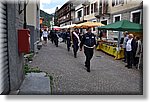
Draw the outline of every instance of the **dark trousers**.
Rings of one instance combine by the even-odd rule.
[[[71,44],[70,39],[67,39],[67,50],[70,51],[70,48]]]
[[[91,60],[93,56],[94,50],[95,49],[91,48],[84,47],[84,52],[86,57],[85,66],[86,66],[88,71],[90,71],[90,60]]]
[[[51,39],[52,45],[54,41],[54,38],[52,36]]]
[[[132,67],[133,59],[133,52],[131,51],[126,51],[127,55],[127,65],[128,67]]]
[[[55,37],[54,42],[57,48],[58,46],[58,38],[56,38]]]
[[[135,65],[137,68],[139,61],[139,57],[135,57]]]
[[[73,47],[74,56],[76,59],[77,55],[77,52],[79,48],[78,44],[74,44]]]
[[[127,55],[126,48],[124,48],[124,60],[126,63],[127,59]]]

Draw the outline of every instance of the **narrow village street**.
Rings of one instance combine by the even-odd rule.
[[[147,62],[143,60],[144,56],[144,28],[143,30],[144,21],[143,0],[66,0],[1,0],[0,3],[0,73],[0,95],[145,95],[144,88],[144,76],[145,76],[143,62]]]
[[[69,53],[66,48],[66,44],[62,43],[59,44],[59,47],[55,47],[50,41],[47,46],[42,46],[42,48],[39,52],[34,58],[32,63],[30,63],[31,68],[32,67],[39,67],[42,71],[46,72],[53,77],[53,81],[52,94],[58,94],[56,95],[63,94],[140,94],[142,90],[141,88],[142,82],[142,74],[140,70],[134,69],[127,69],[125,66],[124,68],[125,64],[120,60],[114,60],[114,58],[100,51],[95,51],[95,52],[94,56],[91,62],[91,72],[89,73],[87,72],[85,67],[84,65],[84,61],[85,57],[83,51],[82,52],[78,52],[78,54],[77,59],[73,57],[72,49]]]

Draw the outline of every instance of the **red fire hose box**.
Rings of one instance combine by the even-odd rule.
[[[18,32],[18,47],[19,53],[29,53],[30,51],[30,33],[29,29],[19,29]]]

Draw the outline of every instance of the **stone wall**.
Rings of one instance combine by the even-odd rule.
[[[8,27],[8,44],[9,60],[9,66],[10,82],[10,91],[14,91],[18,90],[18,89],[20,86],[24,78],[23,65],[23,54],[19,54],[18,51],[18,29],[22,29],[23,27],[23,15],[24,15],[23,13],[19,14],[19,8],[17,3],[15,3],[15,0],[14,0],[14,4],[13,1],[10,3],[8,3],[7,10]]]

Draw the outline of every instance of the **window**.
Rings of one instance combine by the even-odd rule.
[[[86,16],[86,7],[84,7],[84,16]]]
[[[67,18],[69,18],[69,12],[67,15]]]
[[[115,1],[117,0],[112,0],[112,6],[115,6]]]
[[[88,10],[90,10],[88,5],[87,10],[87,14],[88,16],[90,11]]]
[[[91,4],[91,15],[93,12],[93,4]]]
[[[105,14],[107,13],[108,5],[108,0],[104,0],[103,4],[103,8],[102,13]]]
[[[82,17],[82,10],[81,10],[79,11],[78,12],[78,18]]]
[[[113,22],[116,22],[121,20],[121,14],[117,14],[119,15],[114,15],[113,18]]]
[[[101,21],[102,24],[107,25],[107,20],[103,20],[105,21]]]
[[[141,10],[138,10],[131,12],[131,21],[135,23],[141,24]]]
[[[133,22],[135,23],[139,23],[140,25],[140,12],[136,12],[138,13],[133,13]]]
[[[112,6],[121,5],[119,4],[124,4],[124,0],[112,0]]]
[[[98,10],[98,5],[96,1],[94,4],[94,12],[97,12]]]
[[[115,17],[115,22],[120,21],[120,16],[116,16],[118,17]]]

